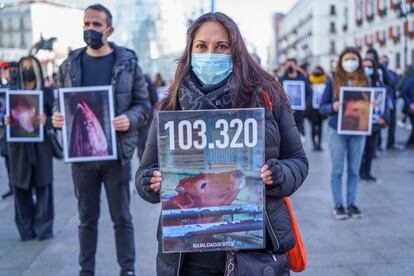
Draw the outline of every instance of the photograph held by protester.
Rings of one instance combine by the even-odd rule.
[[[52,159],[53,155],[51,142],[49,137],[44,133],[44,142],[8,143],[8,149],[10,165],[10,175],[14,193],[15,205],[15,221],[22,241],[35,239],[42,240],[51,238],[53,234],[54,206],[53,201],[53,164]],[[45,126],[46,122],[51,120],[53,104],[53,91],[44,87],[42,71],[39,61],[35,57],[30,56],[20,59],[18,66],[18,81],[16,89],[21,90],[43,90],[44,107],[43,107],[44,113],[39,115],[39,123]],[[6,116],[5,120],[6,125],[10,123],[10,118]],[[37,197],[32,197],[34,193]]]
[[[361,135],[341,135],[337,133],[340,87],[346,86],[359,87],[366,87],[369,85],[367,77],[365,76],[362,64],[362,59],[357,49],[352,47],[348,47],[340,54],[334,75],[333,80],[329,79],[322,97],[320,108],[320,114],[329,116],[328,122],[329,128],[329,143],[332,167],[331,170],[331,185],[333,198],[335,206],[333,213],[335,219],[345,219],[348,217],[361,218],[363,214],[355,204],[359,181],[359,173],[366,137]],[[343,207],[342,190],[342,178],[345,160],[347,160],[347,187],[346,196],[347,210]]]
[[[112,222],[114,226],[117,260],[120,267],[120,275],[135,275],[135,253],[134,230],[129,207],[130,199],[129,181],[130,177],[130,161],[137,144],[139,129],[148,123],[151,107],[146,83],[134,52],[109,42],[108,39],[114,30],[112,26],[112,15],[107,8],[99,4],[94,4],[85,9],[83,21],[84,40],[87,46],[70,52],[68,57],[59,68],[58,87],[71,87],[113,85],[115,117],[112,121],[112,126],[117,132],[118,160],[80,163],[73,163],[71,167],[80,220],[79,233],[80,252],[79,253],[80,275],[94,275],[98,233],[98,221],[100,214],[100,197],[102,186],[105,190]],[[55,112],[53,116],[53,124],[55,128],[61,128],[64,122],[63,114]]]
[[[386,126],[386,121],[388,121],[389,116],[387,104],[385,104],[387,112],[384,112],[377,122],[373,122],[372,132],[371,135],[367,136],[362,160],[360,170],[360,178],[363,180],[375,182],[376,179],[371,173],[372,162],[374,158],[377,147],[380,134],[382,128]],[[372,59],[367,58],[363,60],[363,68],[366,75],[368,79],[370,87],[385,87],[384,83],[380,80],[376,64]],[[387,100],[387,92],[384,100],[388,101]],[[377,103],[373,103],[376,105]]]
[[[206,14],[197,19],[188,29],[186,47],[182,56],[179,60],[174,81],[167,96],[160,104],[159,110],[190,110],[265,107],[262,91],[267,94],[273,106],[273,111],[265,108],[265,138],[266,143],[265,156],[266,162],[262,169],[262,176],[266,189],[266,210],[269,216],[271,225],[267,225],[267,230],[271,227],[275,230],[267,232],[267,249],[277,253],[285,253],[295,245],[295,239],[293,235],[288,211],[281,198],[292,195],[302,184],[308,173],[308,163],[287,97],[279,83],[256,63],[249,54],[236,23],[225,14],[219,12]],[[176,275],[224,275],[226,256],[225,252],[163,254],[161,249],[160,224],[157,232],[159,241],[157,263],[157,275],[163,276]],[[151,126],[143,159],[136,173],[136,187],[140,196],[145,200],[152,203],[160,203],[160,188],[162,176],[158,166],[157,137],[157,121],[155,117]],[[289,274],[287,259],[282,265],[285,276]]]
[[[296,59],[288,59],[282,71],[282,75],[279,79],[279,82],[283,84],[284,81],[303,81],[305,84],[305,93],[306,109],[310,111],[312,100],[311,98],[312,94],[312,89],[307,78],[306,71],[302,68],[297,65]],[[298,129],[301,135],[305,138],[305,126],[304,126],[306,115],[306,110],[295,110],[294,113],[294,118]],[[284,69],[284,74],[283,72]]]
[[[326,117],[319,113],[319,109],[314,109],[311,103],[310,105],[308,114],[308,118],[311,124],[311,131],[313,147],[314,151],[323,151],[321,146],[322,142],[322,136],[323,122]],[[325,73],[324,69],[320,66],[316,66],[312,72],[309,77],[309,81],[311,85],[317,85],[326,84],[328,77]],[[312,103],[312,99],[314,91],[313,90],[311,95],[309,98]]]

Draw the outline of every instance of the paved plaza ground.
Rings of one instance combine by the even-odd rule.
[[[311,151],[308,138],[305,144],[310,164],[310,174],[303,186],[292,198],[294,208],[308,254],[308,269],[302,275],[331,275],[335,276],[348,275],[362,276],[369,275],[399,275],[403,276],[414,275],[414,149],[399,151],[398,150],[379,152],[373,166],[374,175],[380,179],[376,184],[361,184],[357,202],[364,214],[364,218],[360,220],[337,221],[333,219],[331,213],[333,206],[329,181],[330,161],[328,147],[324,142],[324,152],[318,153]],[[60,162],[55,162],[54,167],[55,223],[54,228],[55,238],[45,241],[20,242],[14,222],[13,199],[0,200],[0,276],[34,275],[78,275],[78,244],[77,235],[78,217],[70,172],[70,165]],[[131,207],[135,229],[136,263],[137,275],[148,276],[155,275],[156,239],[155,235],[159,212],[159,206],[146,203],[133,191]],[[109,215],[104,191],[101,196],[102,205],[99,226],[99,239],[96,269],[96,275],[118,275],[119,269],[116,261],[113,229]],[[6,178],[4,164],[0,159],[0,194],[6,190]],[[398,141],[401,145],[408,135],[407,131],[398,128]],[[137,167],[137,160],[133,160],[133,174]]]

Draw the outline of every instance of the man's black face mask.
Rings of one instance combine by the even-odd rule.
[[[87,45],[91,48],[96,50],[101,48],[103,45],[102,39],[103,33],[93,30],[85,30],[84,33],[84,40]]]

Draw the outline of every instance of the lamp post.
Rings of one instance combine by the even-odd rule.
[[[211,0],[211,12],[213,13],[215,10],[215,0]]]
[[[400,12],[399,16],[402,18],[404,18],[403,27],[404,25],[405,24],[409,24],[408,19],[408,12],[406,8],[406,4],[402,0],[400,3]],[[406,70],[408,65],[408,35],[406,34],[404,34],[404,50],[403,48],[404,54],[404,70]]]

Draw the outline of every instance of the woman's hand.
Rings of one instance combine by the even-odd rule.
[[[269,159],[262,168],[261,171],[261,177],[263,181],[266,185],[280,184],[283,182],[284,178],[283,170],[282,166],[279,161],[280,160],[274,159]]]
[[[152,191],[158,193],[160,190],[161,183],[162,179],[161,176],[161,172],[152,169],[148,169],[143,172],[143,176],[141,180],[141,182],[144,191],[148,192]]]
[[[333,109],[336,113],[337,112],[339,111],[339,107],[340,105],[339,101],[335,101],[333,104]]]
[[[43,126],[45,126],[47,117],[46,116],[44,113],[41,113],[38,118],[39,118],[39,124]]]
[[[10,117],[6,115],[4,115],[4,125],[9,125],[10,123]]]

